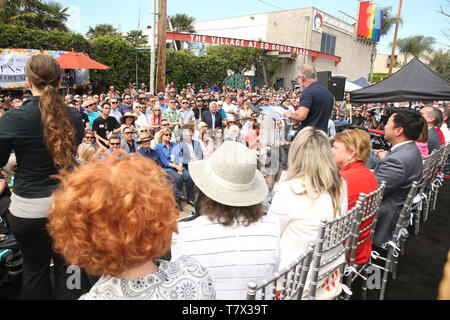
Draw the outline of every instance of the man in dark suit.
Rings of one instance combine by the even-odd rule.
[[[200,122],[204,120],[203,119],[202,116],[203,112],[210,110],[209,109],[206,105],[206,108],[203,103],[203,99],[201,97],[197,97],[196,102],[196,106],[192,109],[194,113],[195,119],[199,120]]]
[[[202,115],[203,122],[207,124],[210,129],[214,130],[222,127],[222,116],[220,112],[217,112],[217,102],[213,101],[212,101],[209,106],[209,110],[208,111],[204,111]]]
[[[421,114],[413,109],[397,109],[394,114],[390,117],[385,127],[385,139],[391,142],[392,147],[389,151],[376,153],[382,160],[378,162],[374,169],[374,173],[379,184],[383,181],[387,182],[374,235],[374,242],[380,244],[390,241],[397,220],[412,183],[421,177],[423,168],[421,155],[414,141],[418,138],[421,132],[425,121]]]

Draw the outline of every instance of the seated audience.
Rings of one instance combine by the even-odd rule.
[[[196,161],[189,164],[189,170],[200,191],[198,202],[200,216],[193,221],[179,223],[179,235],[174,235],[171,253],[173,259],[182,255],[193,256],[207,269],[213,280],[217,299],[245,299],[248,280],[260,280],[270,277],[278,269],[279,257],[279,240],[280,230],[277,220],[272,216],[264,215],[262,204],[268,193],[268,189],[262,174],[257,169],[256,156],[242,144],[229,141],[225,141],[221,147],[214,152],[208,160]]]
[[[170,248],[172,234],[177,232],[177,221],[178,213],[175,207],[175,200],[169,188],[163,170],[155,163],[141,157],[129,157],[123,152],[121,157],[107,155],[82,167],[77,168],[72,172],[60,177],[61,186],[53,195],[49,216],[48,231],[54,242],[54,249],[63,255],[70,264],[82,267],[89,275],[102,275],[88,293],[81,296],[81,300],[134,300],[215,299],[215,294],[211,279],[207,272],[198,262],[185,256],[171,262],[160,259]],[[91,193],[85,181],[89,181],[97,187]],[[66,217],[70,211],[70,220]]]
[[[173,153],[174,148],[177,147],[175,143],[170,141],[172,134],[170,129],[165,128],[160,131],[158,144],[156,145],[155,150],[158,154],[160,161],[161,166],[166,172],[172,176],[175,181],[176,189],[177,187],[179,198],[178,196],[177,201],[180,208],[181,206],[183,184],[185,184],[187,189],[188,197],[188,203],[193,205],[195,197],[194,194],[194,184],[188,170],[184,168],[183,163],[176,163]]]
[[[280,269],[288,265],[308,248],[308,242],[317,240],[319,233],[321,219],[332,219],[347,213],[347,197],[345,184],[339,173],[338,167],[332,153],[328,137],[323,131],[313,127],[307,127],[299,131],[292,144],[288,158],[287,180],[275,185],[272,202],[267,215],[275,215],[280,222],[281,232],[280,248],[281,254]],[[335,271],[327,278],[318,283],[316,294],[316,299],[332,299],[339,295],[342,289],[341,284],[338,279],[343,277]],[[332,264],[329,264],[319,271],[319,275],[338,268],[339,265],[346,261],[343,255]],[[302,299],[309,295],[309,287],[312,273],[309,273]],[[332,250],[321,258],[328,259],[337,253]],[[324,288],[325,283],[329,284],[329,291]]]
[[[368,159],[371,152],[370,139],[370,135],[365,131],[357,129],[345,130],[335,136],[334,145],[332,149],[333,155],[340,169],[340,173],[345,180],[347,186],[348,210],[352,209],[355,205],[361,192],[367,194],[376,190],[379,186],[375,176],[364,164]],[[370,259],[372,247],[370,238],[356,248],[355,264],[364,264]],[[361,223],[361,230],[367,227],[374,220],[372,218]],[[367,237],[371,230],[369,229],[362,234],[358,240],[361,240]]]

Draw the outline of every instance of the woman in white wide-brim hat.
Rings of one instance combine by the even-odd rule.
[[[194,182],[200,191],[196,206],[200,216],[194,220],[180,223],[178,235],[174,234],[172,246],[172,260],[183,254],[195,257],[211,274],[216,292],[217,299],[246,299],[247,281],[254,280],[259,281],[272,275],[278,270],[280,229],[277,219],[270,215],[264,215],[262,203],[267,196],[268,190],[264,177],[257,169],[256,157],[249,149],[242,144],[226,140],[208,159],[189,163],[189,171]]]

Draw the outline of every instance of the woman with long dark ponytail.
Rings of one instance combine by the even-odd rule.
[[[58,90],[61,83],[61,70],[57,61],[50,56],[42,55],[34,55],[27,62],[26,78],[33,96],[26,101],[20,109],[10,110],[0,118],[0,168],[6,163],[11,152],[15,152],[18,165],[8,219],[11,229],[19,244],[23,259],[23,278],[22,299],[51,299],[55,298],[68,299],[77,298],[82,292],[68,288],[67,277],[71,275],[67,273],[67,267],[62,258],[52,250],[52,242],[46,230],[47,212],[50,206],[50,196],[59,183],[53,176],[61,170],[70,170],[75,164],[76,146],[82,141],[84,130],[81,115],[76,109],[65,106]],[[54,266],[55,292],[53,292],[50,280],[50,263],[52,259]]]

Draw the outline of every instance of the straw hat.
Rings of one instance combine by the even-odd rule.
[[[135,121],[136,121],[138,117],[132,113],[131,112],[127,112],[121,117],[120,118],[120,122],[123,123],[126,117],[133,117]]]
[[[83,102],[82,106],[84,109],[87,105],[88,106],[92,104],[95,104],[95,102],[93,98],[91,97],[89,97]]]
[[[138,139],[137,143],[140,144],[143,142],[148,141],[152,140],[151,139],[150,135],[147,133],[143,133],[139,135],[139,139]]]
[[[262,202],[267,196],[268,192],[268,188],[264,178],[260,171],[257,170],[257,163],[255,154],[241,143],[230,141],[226,141],[206,160],[201,160],[189,163],[189,172],[196,186],[207,196],[213,200],[224,205],[242,207],[254,205]]]

